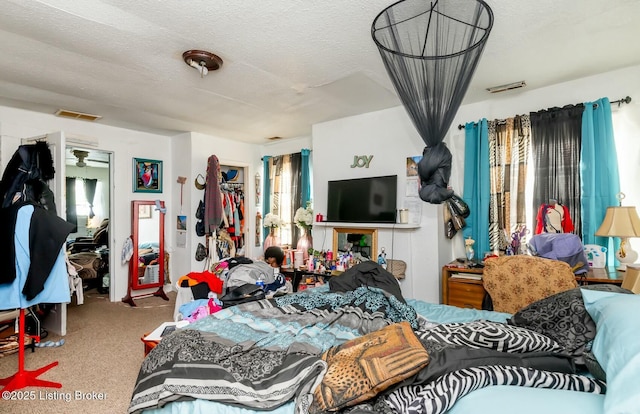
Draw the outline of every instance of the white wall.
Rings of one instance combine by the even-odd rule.
[[[457,194],[463,193],[464,135],[456,126],[483,118],[505,118],[550,107],[596,100],[605,96],[612,100],[632,96],[632,102],[619,108],[614,106],[614,127],[620,164],[621,188],[626,194],[625,205],[640,206],[640,192],[636,181],[640,170],[640,65],[629,68],[536,90],[516,90],[497,96],[491,96],[492,100],[464,106],[459,109],[445,140],[454,158],[450,184]],[[421,155],[424,144],[402,106],[390,109],[318,124],[313,126],[314,182],[314,204],[317,212],[327,211],[327,180],[394,174],[399,175],[399,184],[402,188],[406,156]],[[441,266],[453,259],[464,255],[463,241],[460,233],[451,241],[444,237],[441,206],[423,203],[421,228],[414,231],[399,231],[382,230],[379,235],[379,246],[389,247],[393,242],[392,256],[408,261],[407,279],[401,282],[403,293],[407,296],[437,303],[440,299],[440,286]],[[350,168],[354,155],[374,155],[370,168]],[[331,246],[329,235],[325,238],[329,243],[318,247],[321,230],[314,228],[314,244],[316,248]],[[631,239],[635,250],[640,250],[640,239]]]
[[[173,282],[177,281],[181,276],[188,273],[192,268],[191,263],[197,242],[194,245],[195,233],[195,213],[197,205],[197,198],[192,192],[201,192],[195,188],[194,181],[197,174],[193,173],[195,166],[191,161],[192,153],[191,133],[185,133],[173,137],[171,141],[171,150],[174,175],[168,184],[172,189],[170,199],[168,196],[168,205],[165,230],[165,249],[170,255],[170,277]],[[185,246],[180,248],[177,244],[176,215],[187,215],[187,234]],[[186,177],[186,181],[182,189],[182,207],[180,203],[180,185],[177,180],[179,176]],[[197,269],[202,272],[202,265]]]
[[[405,197],[406,167],[406,158],[422,154],[424,145],[402,106],[390,109],[318,124],[313,126],[314,200],[315,212],[326,215],[327,203],[327,182],[332,180],[390,175],[398,175],[398,205]],[[444,235],[440,217],[442,213],[441,206],[422,203],[421,226],[416,229],[399,229],[379,228],[378,233],[378,251],[384,246],[388,259],[398,259],[407,262],[407,278],[400,283],[403,295],[439,303],[440,295],[438,280],[435,276],[439,271],[439,246],[447,247],[441,242]],[[314,248],[320,250],[332,249],[332,228],[315,226],[313,230]],[[354,163],[354,156],[373,156],[368,168],[350,168]]]

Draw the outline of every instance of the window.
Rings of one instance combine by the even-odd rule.
[[[103,184],[101,181],[97,181],[95,193],[93,201],[93,212],[94,216],[93,218],[89,218],[91,211],[91,206],[87,198],[85,186],[85,181],[81,179],[75,179],[76,212],[77,216],[82,216],[87,217],[87,228],[97,228],[105,217],[103,195]]]
[[[280,218],[282,224],[278,230],[279,243],[283,246],[296,246],[302,232],[293,221],[296,210],[302,206],[306,206],[310,200],[311,186],[310,150],[303,149],[298,153],[269,157],[264,158],[265,173],[263,213],[264,218],[269,212]]]
[[[294,209],[293,208],[294,199],[293,192],[297,185],[294,185],[294,175],[299,174],[292,169],[292,154],[272,158],[270,171],[271,205],[269,211],[274,214],[280,217],[282,224],[278,230],[281,245],[292,245],[293,238],[292,231],[293,230],[292,221]]]

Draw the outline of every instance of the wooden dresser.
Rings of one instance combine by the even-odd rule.
[[[482,303],[486,293],[482,283],[483,268],[469,268],[457,262],[453,262],[444,266],[442,270],[441,291],[442,289],[442,303],[463,308],[469,308],[482,309]],[[600,283],[622,284],[625,273],[617,271],[615,268],[604,268],[602,269],[590,269],[586,275],[576,276],[576,281],[582,285]]]

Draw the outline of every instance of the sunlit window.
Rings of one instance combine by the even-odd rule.
[[[292,210],[292,177],[291,164],[287,159],[280,164],[281,166],[276,173],[272,184],[273,194],[271,199],[272,203],[272,207],[271,211],[275,214],[279,216],[283,224],[279,230],[281,245],[291,245],[292,241],[292,228],[291,224]]]
[[[94,228],[99,226],[101,222],[105,217],[104,208],[103,209],[104,201],[102,196],[103,186],[103,182],[97,181],[93,204],[93,212],[95,216],[87,222],[87,227]],[[89,216],[90,212],[90,207],[85,190],[84,181],[80,179],[76,179],[75,184],[76,208],[76,212],[77,216]]]
[[[294,220],[296,210],[301,207],[303,193],[306,198],[311,192],[312,188],[303,189],[303,185],[310,187],[312,172],[309,165],[303,166],[309,162],[307,149],[302,152],[270,157],[267,166],[267,182],[265,186],[268,187],[269,200],[264,209],[265,214],[271,213],[279,218],[281,223],[276,231],[279,244],[284,247],[296,245],[302,231],[296,227]],[[305,176],[303,184],[303,173]]]

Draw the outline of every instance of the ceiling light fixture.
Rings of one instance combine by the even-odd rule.
[[[526,86],[526,82],[524,81],[518,81],[520,82],[516,82],[508,84],[487,88],[486,90],[490,92],[491,93],[495,93],[502,92],[514,89],[521,88]]]
[[[218,56],[210,52],[199,50],[189,50],[184,52],[182,56],[185,63],[199,71],[202,78],[210,71],[217,70],[222,66],[223,60]]]

